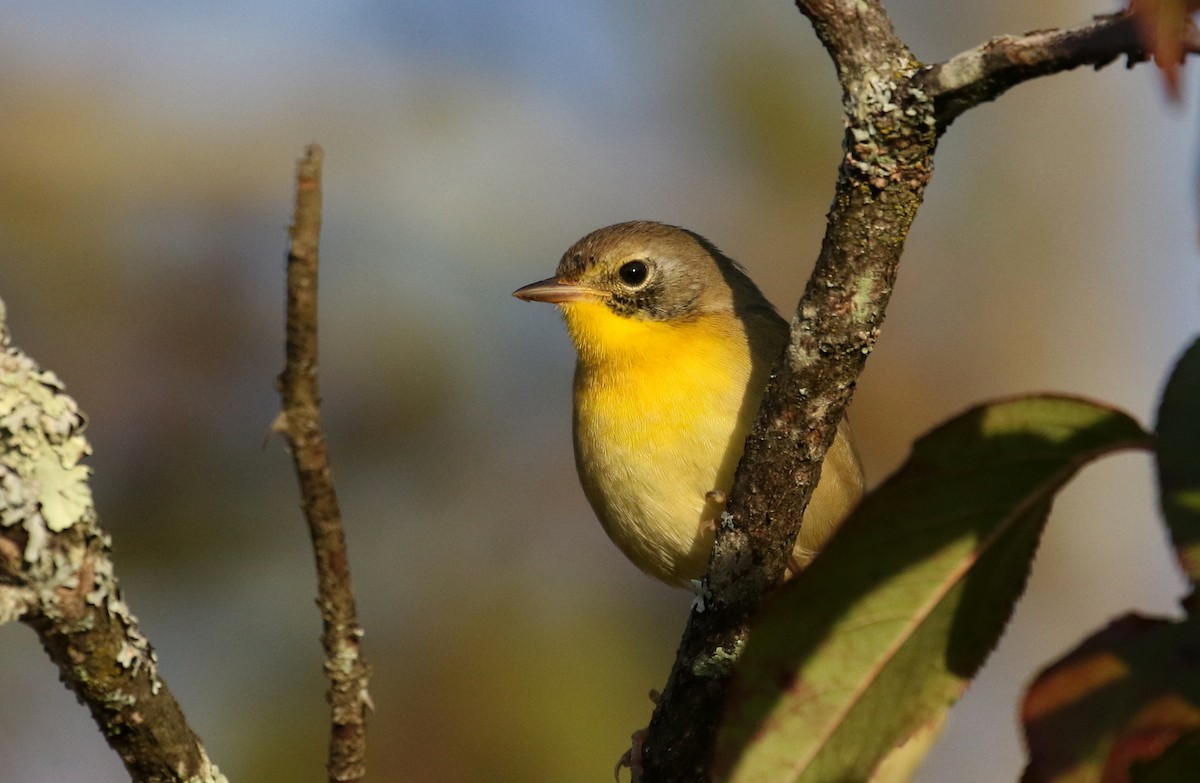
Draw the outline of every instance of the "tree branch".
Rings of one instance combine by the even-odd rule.
[[[35,362],[11,344],[0,302],[0,545],[0,624],[17,619],[34,629],[65,683],[88,708],[109,745],[119,754],[134,783],[226,783],[226,779],[212,763],[158,672],[155,654],[120,592],[110,556],[110,536],[98,526],[88,481],[90,470],[80,462],[92,450],[83,435],[85,419],[53,373],[40,370]]]
[[[1125,53],[1133,64],[1146,56],[1127,15],[1103,16],[1082,27],[994,39],[941,65],[923,67],[896,35],[880,0],[797,0],[797,7],[809,20],[834,62],[843,91],[845,132],[843,157],[821,252],[792,322],[791,340],[772,377],[740,463],[702,587],[705,592],[690,617],[667,686],[659,700],[641,751],[642,780],[655,782],[707,780],[717,730],[734,661],[746,639],[750,617],[765,595],[781,578],[824,457],[881,327],[905,239],[930,178],[937,140],[957,115],[1025,80],[1086,64],[1100,66]],[[1193,29],[1189,49],[1196,49]]]
[[[993,100],[1012,87],[1034,78],[1073,69],[1084,65],[1100,69],[1124,55],[1130,67],[1149,58],[1139,34],[1135,20],[1126,12],[1094,17],[1089,23],[1076,27],[1031,32],[1020,36],[1000,36],[925,70],[913,81],[933,98],[940,128],[944,131],[956,117],[974,106]],[[1195,27],[1189,23],[1184,44],[1186,51],[1193,53],[1200,51],[1200,38]]]
[[[844,90],[866,78],[871,71],[881,71],[902,62],[907,65],[917,65],[906,45],[896,36],[892,23],[881,3],[876,0],[868,2],[849,2],[845,0],[796,0],[797,9],[809,19],[818,37],[833,61]]]
[[[831,443],[862,368],[877,339],[905,238],[930,177],[936,136],[930,99],[907,83],[920,66],[895,34],[884,9],[876,0],[815,0],[798,3],[835,61],[843,88],[847,122],[843,161],[820,255],[792,322],[791,341],[769,385],[735,479],[726,516],[722,517],[704,585],[712,596],[690,616],[668,684],[656,708],[643,749],[642,762],[647,782],[706,780],[732,663],[746,638],[750,618],[765,592],[780,581],[827,448]]]
[[[272,428],[286,437],[292,452],[315,555],[318,580],[318,604],[322,613],[326,676],[331,681],[327,696],[331,709],[331,733],[327,776],[330,783],[360,781],[365,775],[366,715],[371,706],[368,690],[368,668],[361,652],[362,629],[358,624],[342,522],[329,467],[319,409],[317,321],[318,250],[321,215],[321,147],[310,144],[298,166],[296,207],[287,262],[287,319],[286,364],[276,383],[282,399],[282,410]]]

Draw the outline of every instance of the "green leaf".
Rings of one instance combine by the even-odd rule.
[[[1200,340],[1196,340],[1178,361],[1164,391],[1158,414],[1156,445],[1161,505],[1178,558],[1186,574],[1194,584],[1200,582]]]
[[[1200,624],[1193,618],[1178,622],[1130,614],[1110,624],[1039,674],[1027,692],[1021,710],[1030,761],[1022,779],[1023,783],[1082,783],[1086,781],[1193,782],[1200,776],[1195,763],[1200,757],[1195,733],[1200,727],[1200,681],[1195,671],[1200,649]],[[1185,769],[1189,771],[1181,777],[1174,774]]]
[[[754,625],[738,668],[716,755],[717,779],[744,783],[865,781],[884,757],[924,727],[937,723],[993,648],[1024,585],[1032,556],[1053,496],[1083,463],[1116,449],[1148,446],[1148,436],[1131,417],[1096,403],[1064,397],[1032,397],[994,403],[971,410],[918,440],[906,465],[867,497],[814,563],[773,596]]]

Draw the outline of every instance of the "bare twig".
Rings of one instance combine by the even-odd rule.
[[[931,66],[917,76],[913,82],[933,98],[939,126],[943,131],[961,113],[982,103],[993,100],[1012,87],[1034,78],[1085,66],[1101,69],[1123,55],[1131,66],[1148,58],[1134,20],[1127,12],[1096,17],[1088,23],[1076,27],[1031,32],[1020,36],[1008,35],[996,37],[981,45],[956,55],[945,62]],[[1194,26],[1189,23],[1184,42],[1185,50],[1193,54],[1200,50],[1200,36]]]
[[[880,0],[797,0],[798,9],[808,17],[835,64],[843,90],[846,131],[843,158],[821,252],[793,320],[790,344],[773,374],[730,493],[728,512],[721,520],[705,580],[706,600],[690,617],[672,671],[642,746],[643,782],[706,781],[732,666],[748,633],[749,618],[764,596],[781,578],[822,461],[880,329],[906,237],[929,181],[937,140],[956,116],[1024,80],[1086,64],[1100,65],[1126,53],[1134,62],[1145,57],[1130,24],[1122,17],[1104,17],[1082,28],[995,40],[939,66],[923,67],[895,34]]]
[[[286,364],[276,383],[282,398],[282,411],[273,427],[290,442],[314,550],[318,580],[318,603],[322,616],[326,674],[330,681],[328,695],[332,724],[328,765],[329,783],[360,781],[365,775],[366,717],[370,704],[367,666],[361,651],[362,630],[357,620],[344,533],[327,457],[319,410],[317,332],[318,247],[321,218],[321,166],[324,152],[315,144],[309,146],[298,167],[296,208],[287,262],[287,319]]]
[[[84,418],[53,373],[40,370],[35,362],[10,343],[0,303],[0,624],[16,618],[33,628],[66,684],[88,708],[109,745],[119,754],[134,783],[224,783],[226,779],[211,762],[157,670],[155,654],[119,590],[110,555],[110,537],[98,525],[88,482],[89,469],[80,462],[91,450],[83,434]]]

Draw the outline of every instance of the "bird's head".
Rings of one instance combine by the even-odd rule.
[[[663,350],[662,340],[675,341],[685,337],[689,330],[706,331],[724,320],[726,329],[740,319],[763,313],[778,319],[769,303],[740,268],[703,237],[684,229],[655,222],[640,221],[617,224],[592,232],[574,244],[561,258],[554,276],[520,288],[513,295],[524,300],[558,304],[578,353],[583,360]]]

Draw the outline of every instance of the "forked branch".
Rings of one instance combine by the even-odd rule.
[[[897,36],[880,0],[796,0],[834,62],[843,91],[845,133],[844,152],[819,258],[794,316],[790,343],[774,372],[738,470],[702,587],[705,599],[690,616],[668,683],[657,705],[641,753],[642,782],[657,783],[707,780],[733,662],[746,638],[752,613],[782,576],[823,459],[879,333],[905,241],[932,173],[936,143],[956,116],[1026,80],[1084,65],[1101,66],[1124,54],[1134,64],[1146,55],[1126,15],[1100,17],[1081,27],[998,38],[935,66],[922,65]]]

